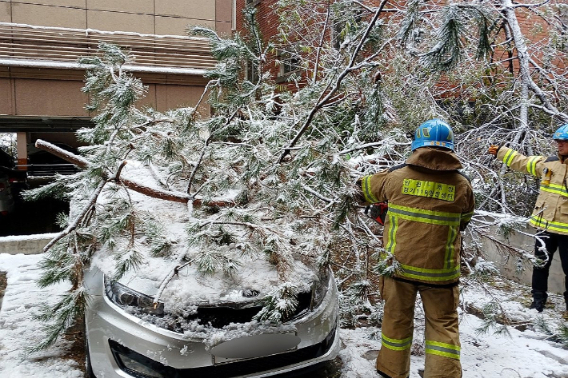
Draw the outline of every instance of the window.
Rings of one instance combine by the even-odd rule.
[[[298,55],[286,52],[282,52],[278,55],[281,63],[280,66],[280,71],[279,76],[286,76],[301,69],[301,61]]]
[[[246,79],[253,83],[257,83],[259,81],[258,68],[258,64],[257,64],[251,60],[246,61]]]
[[[260,4],[261,0],[246,0],[246,6],[258,6],[256,5]]]

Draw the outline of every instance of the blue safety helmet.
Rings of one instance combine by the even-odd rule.
[[[556,131],[553,135],[553,139],[556,140],[568,140],[568,124],[564,124],[556,130]]]
[[[439,119],[432,119],[421,124],[416,130],[414,139],[411,146],[412,151],[422,147],[440,147],[447,148],[454,151],[454,135],[452,129],[446,122]]]

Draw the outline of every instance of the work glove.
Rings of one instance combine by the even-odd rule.
[[[494,156],[496,156],[500,146],[496,145],[491,145],[488,149],[488,153]]]

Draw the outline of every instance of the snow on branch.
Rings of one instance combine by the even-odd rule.
[[[290,154],[292,148],[294,147],[301,137],[308,129],[316,114],[329,100],[333,98],[340,87],[343,80],[349,73],[353,72],[357,59],[367,40],[371,31],[375,26],[383,9],[388,1],[387,0],[383,0],[375,12],[364,33],[352,54],[348,65],[338,76],[331,90],[327,94],[323,91],[316,105],[312,108],[303,124],[295,136],[282,153],[278,161],[282,163],[286,157]],[[329,87],[329,84],[326,88],[326,91]],[[368,62],[368,58],[364,60]]]
[[[202,197],[192,196],[186,193],[175,191],[165,190],[160,188],[150,187],[139,182],[125,177],[119,177],[117,181],[130,189],[150,197],[156,198],[169,201],[184,203],[192,202],[195,205],[201,205],[203,201]],[[84,169],[90,165],[90,162],[82,157],[60,148],[50,143],[40,139],[36,140],[36,147],[51,153]],[[222,199],[207,203],[217,206],[227,206],[235,203],[231,200],[220,200]],[[109,179],[108,175],[103,174],[105,179]]]

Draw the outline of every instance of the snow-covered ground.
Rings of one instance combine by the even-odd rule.
[[[524,287],[514,287],[508,286],[498,289],[492,284],[484,288],[463,284],[463,300],[479,309],[492,297],[497,299],[502,308],[519,324],[529,324],[523,332],[509,326],[510,336],[495,334],[480,334],[476,331],[482,324],[481,320],[473,315],[462,313],[461,329],[463,378],[568,378],[568,349],[561,348],[559,344],[547,340],[545,334],[533,328],[530,324],[541,315],[552,328],[563,321],[560,314],[563,304],[560,295],[551,296],[552,305],[546,308],[542,315],[525,308],[526,304],[519,302],[528,289]],[[35,284],[40,272],[38,265],[42,255],[0,254],[0,271],[7,272],[8,283],[0,312],[0,378],[67,378],[82,377],[83,373],[77,363],[65,356],[71,344],[61,341],[54,347],[44,352],[26,355],[25,350],[41,339],[40,325],[32,316],[41,303],[52,300],[65,290],[65,284],[41,290]],[[342,369],[341,377],[358,378],[375,377],[374,361],[379,345],[380,330],[375,328],[360,328],[355,330],[341,329],[343,347],[340,354]],[[411,378],[419,378],[418,369],[423,367],[424,361],[423,355],[412,356]],[[417,337],[421,337],[421,324],[417,321]]]

